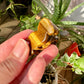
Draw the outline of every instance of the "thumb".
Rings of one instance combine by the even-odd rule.
[[[0,64],[0,84],[8,84],[16,78],[21,72],[24,67],[25,64],[28,58],[29,51],[29,47],[26,42],[27,41],[25,41],[22,39],[20,39],[17,43],[16,45],[7,59],[1,63]]]

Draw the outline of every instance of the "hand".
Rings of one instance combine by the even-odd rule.
[[[45,49],[37,56],[27,64],[26,63],[27,59],[28,60],[30,50],[29,46],[25,40],[23,39],[27,39],[29,34],[33,31],[31,30],[26,30],[24,31],[23,31],[15,35],[8,40],[1,44],[0,47],[0,84],[38,84],[40,81],[45,70],[46,65],[50,63],[48,62],[51,62],[53,58],[57,55],[58,51],[57,47],[55,45],[51,45],[46,49]]]

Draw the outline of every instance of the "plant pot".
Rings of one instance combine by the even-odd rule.
[[[69,81],[65,79],[60,73],[61,72],[63,68],[62,67],[58,67],[56,68],[50,64],[46,67],[46,69],[42,78],[39,84],[70,84],[67,82]]]

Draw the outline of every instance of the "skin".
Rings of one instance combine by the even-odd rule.
[[[30,48],[28,44],[24,39],[27,39],[29,35],[32,31],[33,30],[26,30],[24,31],[23,31],[15,35],[0,45],[0,83],[3,84],[39,84],[39,80],[40,81],[45,70],[46,65],[48,65],[57,54],[58,53],[58,49],[55,45],[51,45],[47,48],[45,49],[40,53],[39,54],[39,55],[28,63],[26,64],[27,61],[29,56]]]

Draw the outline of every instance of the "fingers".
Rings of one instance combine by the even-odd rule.
[[[12,51],[10,55],[6,60],[1,63],[0,64],[0,83],[3,84],[8,84],[16,78],[21,72],[24,67],[25,64],[28,58],[29,51],[29,47],[26,42],[25,40],[21,39],[17,42],[17,43],[13,50]]]
[[[41,52],[37,57],[43,57],[45,59],[46,65],[50,63],[55,57],[58,53],[58,48],[54,45],[50,45],[50,46]]]
[[[45,58],[39,57],[37,58],[35,58],[28,66],[28,72],[26,77],[24,78],[23,82],[19,83],[22,84],[24,84],[26,80],[26,84],[39,84],[40,81],[42,77],[45,70],[46,64],[45,60],[43,59]]]
[[[34,31],[31,30],[25,30],[15,35],[8,40],[4,42],[4,43],[0,45],[0,62],[6,59],[6,58],[10,53],[16,44],[19,39],[27,39],[30,33]],[[5,52],[5,53],[4,54],[4,52]]]
[[[41,79],[45,69],[46,65],[50,63],[58,53],[58,48],[54,45],[49,46],[47,49],[46,49],[42,51],[39,55],[28,64],[27,68],[25,68],[24,73],[23,72],[19,78],[19,80],[22,79],[22,81],[19,81],[19,84],[38,84]],[[18,80],[16,78],[16,80],[14,82]]]
[[[50,63],[55,56],[56,56],[58,52],[58,48],[54,45],[52,45],[50,46],[39,54],[34,60],[34,61],[31,62],[28,67],[29,67],[29,70],[27,75],[28,79],[28,84],[38,84],[40,81],[44,72],[46,65]]]

